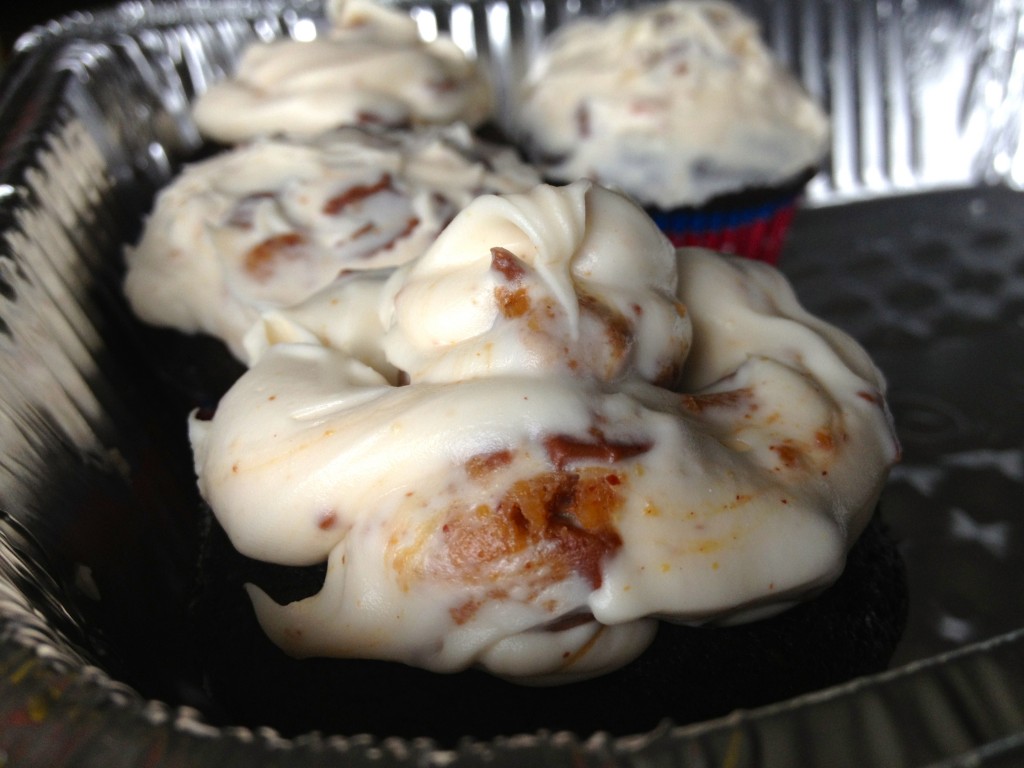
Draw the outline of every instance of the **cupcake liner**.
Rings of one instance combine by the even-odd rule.
[[[763,192],[758,193],[756,202],[743,204],[742,194],[714,200],[701,207],[686,207],[670,210],[648,209],[650,216],[676,247],[699,246],[726,253],[734,254],[773,264],[777,263],[800,198],[800,191],[789,190],[768,201],[763,200]]]

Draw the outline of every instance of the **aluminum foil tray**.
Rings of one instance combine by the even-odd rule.
[[[513,766],[1011,765],[1024,763],[1024,258],[1024,152],[1021,147],[1024,54],[1020,0],[764,0],[745,2],[778,52],[831,111],[835,126],[831,164],[812,185],[781,262],[808,307],[859,337],[889,377],[893,409],[905,454],[880,502],[909,564],[912,615],[890,672],[773,706],[701,724],[673,725],[625,738],[539,733],[442,749],[429,740],[410,742],[340,733],[285,739],[271,730],[213,726],[207,718],[183,643],[186,587],[198,536],[191,465],[184,449],[185,369],[171,378],[147,364],[146,344],[120,293],[122,244],[134,240],[156,192],[202,144],[187,111],[194,96],[230,70],[249,40],[317,35],[324,13],[318,2],[196,2],[134,3],[64,18],[22,36],[0,82],[0,764],[23,766]],[[505,109],[515,108],[511,84],[547,33],[579,13],[606,13],[616,0],[460,0],[406,5],[426,36],[443,29],[491,68]]]

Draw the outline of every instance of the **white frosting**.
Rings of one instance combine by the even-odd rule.
[[[765,265],[694,249],[675,252],[636,205],[587,181],[560,188],[540,186],[528,193],[479,198],[460,214],[427,252],[390,276],[354,276],[378,302],[377,321],[367,321],[369,303],[313,301],[307,313],[276,313],[277,342],[267,332],[256,363],[225,396],[211,421],[190,421],[199,487],[239,552],[287,566],[329,562],[322,592],[282,607],[253,585],[249,589],[259,620],[272,640],[293,656],[379,657],[446,672],[476,665],[522,682],[558,682],[607,672],[637,656],[651,639],[655,620],[698,622],[751,620],[820,590],[840,574],[847,550],[868,520],[897,449],[878,371],[852,338],[804,312],[781,273]],[[345,337],[334,347],[312,328],[347,324],[352,315],[365,331],[361,353]],[[394,385],[394,369],[405,370],[408,385]]]
[[[623,197],[603,192],[590,194],[588,184],[562,188],[540,185],[527,196],[485,196],[459,219],[459,226],[442,232],[435,247],[391,277],[384,318],[389,329],[383,345],[388,358],[414,382],[449,382],[484,376],[562,374],[611,381],[630,374],[652,381],[674,376],[683,363],[689,343],[690,323],[673,293],[675,269],[673,250],[654,227],[624,228],[621,222],[637,215],[633,204]]]
[[[607,18],[580,18],[555,33],[535,60],[522,87],[521,102],[514,112],[517,128],[535,160],[543,164],[550,178],[566,181],[589,177],[621,189],[645,204],[666,208],[701,204],[715,195],[749,187],[776,184],[818,164],[828,151],[829,133],[827,117],[762,42],[756,23],[730,4],[713,0],[672,0],[618,12]]]
[[[384,133],[345,128],[310,139],[266,139],[239,146],[188,167],[160,193],[138,245],[126,250],[127,268],[125,290],[135,312],[145,321],[189,332],[203,331],[223,339],[238,357],[246,359],[241,338],[262,312],[299,303],[333,281],[343,271],[391,267],[419,255],[460,209],[479,193],[530,189],[538,181],[536,173],[509,151],[475,140],[463,125],[441,129]]]
[[[387,359],[381,346],[384,327],[380,314],[382,292],[394,270],[382,269],[364,272],[351,272],[340,277],[304,301],[289,307],[264,312],[242,339],[246,360],[251,363],[261,357],[270,346],[286,343],[301,343],[318,344],[342,351],[384,375],[390,383],[398,383],[399,371]],[[340,310],[344,315],[344,322],[335,322]]]
[[[428,42],[421,39],[414,21],[406,13],[364,0],[333,1],[329,7],[331,26],[327,34],[308,41],[285,39],[254,43],[245,49],[232,77],[214,84],[196,99],[192,113],[201,132],[209,138],[231,144],[262,135],[290,133],[308,135],[347,125],[441,125],[460,121],[475,126],[490,116],[493,96],[483,71],[445,35]]]

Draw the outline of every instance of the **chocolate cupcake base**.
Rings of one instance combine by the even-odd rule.
[[[236,553],[212,517],[193,612],[195,639],[203,659],[205,685],[217,711],[209,714],[221,724],[273,727],[287,737],[309,732],[431,738],[442,746],[466,737],[482,739],[540,731],[568,730],[584,737],[598,731],[621,735],[645,732],[668,720],[678,725],[701,721],[807,693],[886,669],[908,616],[906,574],[899,550],[877,515],[849,554],[847,568],[836,583],[820,595],[770,619],[729,627],[662,625],[651,647],[633,663],[603,677],[555,687],[523,687],[472,669],[450,676],[377,660],[291,659],[270,642],[259,627],[242,584],[256,582],[278,601],[296,600],[319,590],[325,567],[289,568],[255,562]]]

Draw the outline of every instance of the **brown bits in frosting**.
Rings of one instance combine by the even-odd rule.
[[[791,438],[769,445],[769,449],[779,458],[780,468],[793,469],[818,467],[823,475],[827,475],[829,467],[846,436],[842,433],[836,434],[830,426],[825,425],[817,429],[805,440]]]
[[[596,589],[602,582],[601,563],[608,554],[621,546],[621,539],[613,523],[614,515],[623,503],[618,491],[605,481],[603,472],[590,470],[580,473],[557,472],[542,474],[514,484],[504,497],[496,510],[496,516],[510,521],[522,546],[544,544],[546,572],[553,579],[561,579],[570,573],[580,574]]]
[[[406,222],[404,229],[395,235],[396,236],[382,247],[381,250],[387,250],[393,247],[398,241],[407,237],[420,225],[421,221],[418,217],[410,217]]]
[[[576,463],[597,461],[607,464],[611,464],[646,453],[652,446],[651,442],[629,442],[609,441],[600,430],[592,429],[589,441],[566,435],[551,435],[544,440],[544,446],[552,463],[560,470]]]
[[[602,562],[606,556],[621,547],[622,541],[613,523],[614,515],[624,502],[618,491],[604,481],[604,472],[589,472],[578,474],[553,473],[548,480],[545,476],[519,484],[522,488],[515,487],[503,503],[526,511],[525,516],[534,526],[543,521],[543,537],[546,543],[554,543],[557,560],[572,571],[581,575],[596,589],[602,584]],[[541,487],[541,494],[535,494],[533,484]],[[538,521],[537,514],[542,513],[543,517]]]
[[[611,378],[617,374],[626,360],[633,343],[633,326],[627,318],[612,307],[589,294],[579,291],[579,303],[581,310],[601,325],[607,343],[604,347],[607,357],[606,377]]]
[[[694,395],[682,395],[681,404],[684,409],[692,413],[699,414],[710,408],[735,407],[749,403],[753,400],[753,392],[749,387],[740,389]]]
[[[371,234],[377,231],[377,226],[371,222],[368,222],[352,233],[349,239],[353,241]],[[339,274],[339,278],[343,275]]]
[[[461,626],[471,620],[482,606],[488,601],[503,600],[508,598],[508,592],[502,589],[490,589],[487,593],[484,599],[469,599],[462,603],[450,609],[449,614],[457,625]]]
[[[668,389],[673,389],[682,377],[683,371],[683,363],[678,360],[672,360],[663,363],[660,369],[654,377],[652,383],[658,386]]]
[[[469,600],[449,610],[449,614],[456,625],[460,626],[468,622],[476,613],[482,605],[481,601],[477,600]]]
[[[393,123],[379,114],[363,110],[356,113],[355,117],[357,125],[364,126],[368,125],[372,126],[389,125]]]
[[[442,562],[435,563],[428,569],[471,582],[495,579],[499,565],[526,547],[528,525],[519,510],[507,510],[497,513],[488,506],[481,505],[468,512],[460,511],[450,516],[441,529],[445,547]]]
[[[531,304],[528,293],[525,288],[518,288],[514,290],[499,286],[495,288],[495,300],[503,316],[507,318],[514,318],[523,316],[529,311]]]
[[[503,247],[497,246],[490,249],[492,260],[491,268],[502,274],[509,283],[517,283],[526,275],[526,268],[518,257],[509,250]]]
[[[377,254],[394,248],[398,242],[411,235],[421,225],[421,218],[412,215],[406,221],[404,227],[389,240],[376,248],[365,252],[362,256],[369,258]],[[379,229],[378,224],[371,222],[367,222],[349,236],[349,242],[353,242],[362,237],[377,233]],[[344,275],[343,270],[338,277]],[[369,189],[367,186],[359,189]],[[340,208],[335,212],[340,212]]]
[[[514,318],[521,317],[529,312],[531,305],[530,297],[525,287],[497,286],[494,291],[496,303],[503,316],[507,318]],[[526,268],[514,253],[500,246],[491,248],[492,268],[503,276],[507,282],[515,286],[522,280],[526,273]]]
[[[859,391],[857,394],[860,398],[870,403],[877,405],[881,405],[883,402],[882,396],[875,392],[865,391]]]
[[[290,232],[272,236],[252,248],[246,255],[244,262],[244,271],[258,281],[264,282],[270,279],[276,270],[278,263],[282,261],[295,259],[297,255],[296,250],[305,244],[306,240],[300,233]]]
[[[802,452],[796,447],[790,443],[773,444],[769,448],[777,455],[784,466],[791,469],[796,467],[801,463],[803,456]]]
[[[576,472],[545,472],[516,482],[506,489],[495,506],[480,505],[470,510],[452,510],[441,529],[444,545],[443,553],[427,567],[431,573],[472,583],[494,585],[509,577],[521,579],[525,574],[535,590],[575,574],[583,576],[595,589],[601,585],[603,559],[623,544],[613,522],[624,501],[619,485],[624,481],[616,476],[616,483],[609,483],[607,469],[588,467]],[[473,613],[473,605],[459,606],[457,619],[467,620]],[[481,463],[488,464],[493,456],[499,462],[504,453],[486,454]]]
[[[496,470],[509,465],[512,461],[514,457],[514,453],[509,450],[502,450],[489,453],[480,454],[469,459],[466,464],[467,473],[471,479],[479,479],[491,473]]]
[[[336,215],[348,206],[366,199],[387,190],[393,189],[391,176],[385,173],[378,181],[372,184],[354,186],[342,193],[333,197],[326,201],[322,209],[324,215]]]
[[[829,452],[835,450],[835,440],[831,430],[824,428],[815,432],[814,439],[815,446],[821,450]]]

